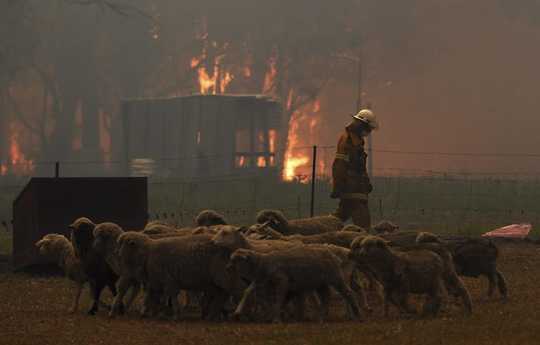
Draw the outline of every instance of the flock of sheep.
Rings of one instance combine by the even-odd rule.
[[[498,249],[491,241],[481,238],[442,238],[427,232],[401,232],[391,222],[383,222],[371,229],[364,229],[351,225],[346,226],[337,218],[329,215],[290,221],[278,210],[264,210],[258,214],[254,225],[248,227],[230,226],[223,216],[210,209],[199,213],[193,227],[178,228],[159,222],[151,222],[141,231],[125,231],[115,223],[94,224],[89,218],[80,218],[70,225],[71,239],[58,234],[48,234],[36,243],[40,253],[54,260],[78,286],[70,312],[77,310],[83,285],[89,284],[93,302],[88,314],[95,314],[99,308],[101,291],[107,286],[115,297],[109,312],[110,317],[125,313],[142,290],[144,295],[140,312],[143,316],[152,317],[167,315],[178,320],[185,304],[198,304],[203,319],[211,320],[264,318],[276,322],[287,320],[303,320],[306,301],[315,307],[321,322],[327,318],[333,290],[345,303],[348,319],[363,320],[373,311],[366,298],[366,288],[376,292],[384,302],[385,316],[393,304],[401,313],[416,313],[415,308],[407,301],[410,294],[428,295],[421,311],[423,315],[436,316],[449,295],[459,298],[467,315],[472,313],[471,297],[460,276],[475,277],[486,276],[489,281],[488,295],[492,295],[496,287],[505,299],[507,292],[505,279],[497,267]],[[180,292],[184,292],[184,306],[179,300]]]

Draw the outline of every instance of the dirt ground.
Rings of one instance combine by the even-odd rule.
[[[538,284],[540,280],[540,246],[527,243],[500,244],[502,255],[499,265],[508,282],[510,294],[509,302],[503,303],[499,297],[486,299],[487,280],[465,279],[473,298],[474,312],[471,317],[464,316],[459,305],[449,304],[437,319],[407,318],[399,317],[395,311],[389,318],[382,317],[382,306],[374,300],[376,311],[366,322],[355,322],[345,321],[345,312],[340,301],[336,300],[330,321],[323,324],[311,322],[276,325],[263,323],[246,323],[234,322],[210,323],[198,321],[195,315],[188,315],[188,320],[177,322],[158,320],[141,320],[135,314],[110,320],[103,309],[97,316],[88,316],[83,312],[89,305],[89,298],[86,292],[81,304],[82,310],[73,315],[67,314],[73,292],[69,282],[59,277],[47,277],[24,274],[0,273],[0,344],[200,344],[338,344],[490,344],[540,344],[540,301]],[[105,299],[110,301],[110,295],[105,294]]]

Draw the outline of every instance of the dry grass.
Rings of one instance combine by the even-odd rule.
[[[532,244],[505,244],[502,248],[503,256],[500,265],[508,280],[510,289],[510,301],[503,304],[499,299],[485,300],[483,296],[487,286],[486,281],[466,279],[475,303],[474,316],[464,317],[459,306],[449,306],[438,319],[403,319],[394,314],[389,320],[381,316],[381,307],[377,307],[376,315],[363,323],[343,321],[344,312],[341,306],[333,311],[330,322],[321,325],[315,322],[280,325],[232,322],[222,323],[209,323],[197,321],[193,315],[188,321],[177,322],[153,320],[141,320],[136,315],[109,320],[104,310],[94,317],[88,317],[82,311],[72,316],[66,312],[70,304],[72,291],[68,282],[61,278],[41,277],[10,273],[0,274],[0,344],[7,344],[220,344],[224,345],[231,344],[329,344],[473,344],[477,345],[516,344],[537,344],[540,327],[540,300],[537,286],[540,275],[540,247]],[[86,309],[90,301],[86,295],[81,306]]]

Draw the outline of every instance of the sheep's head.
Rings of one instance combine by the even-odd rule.
[[[92,247],[93,239],[93,232],[95,225],[90,219],[83,217],[76,219],[69,227],[71,231],[71,241],[73,245],[75,252],[79,258],[85,257]]]
[[[118,238],[123,232],[122,228],[118,225],[114,223],[106,222],[97,225],[93,231],[94,240],[93,243],[93,248],[97,251],[103,255],[115,252],[116,248],[116,243]]]
[[[351,247],[350,257],[355,259],[364,260],[376,259],[377,258],[389,254],[390,252],[387,241],[379,237],[375,236],[367,236],[365,237],[360,237],[356,239],[352,242]]]
[[[65,236],[58,234],[47,234],[40,240],[35,243],[35,245],[38,249],[40,254],[47,257],[52,257],[56,255],[60,249],[69,244],[69,240]]]
[[[118,254],[122,263],[129,265],[139,265],[143,262],[147,255],[148,251],[148,245],[151,240],[147,235],[137,232],[127,231],[129,232],[125,232],[118,237],[116,246]]]
[[[237,272],[240,276],[245,277],[253,277],[255,273],[257,264],[256,259],[256,254],[252,250],[244,249],[237,249],[231,256],[229,262],[227,266],[227,270],[233,270]]]
[[[440,238],[436,235],[432,233],[426,232],[420,232],[417,236],[415,241],[417,242],[415,243],[437,243],[442,244],[442,242]]]
[[[379,234],[390,233],[391,233],[395,232],[399,230],[399,226],[396,224],[392,222],[385,220],[384,220],[375,225],[373,228],[374,231]]]
[[[271,228],[271,221],[267,221],[261,224],[258,223],[249,226],[245,232],[245,236],[253,237],[259,239],[278,239],[282,237],[280,233]]]
[[[202,210],[198,215],[195,220],[196,225],[199,226],[205,226],[222,225],[226,225],[228,224],[224,216],[213,210]]]
[[[228,248],[236,248],[242,244],[245,240],[243,233],[245,229],[227,225],[221,227],[216,235],[213,236],[212,241],[215,245]]]

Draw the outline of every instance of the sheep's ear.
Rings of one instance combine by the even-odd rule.
[[[35,243],[36,248],[37,247],[39,247],[46,241],[43,239],[40,240]]]

